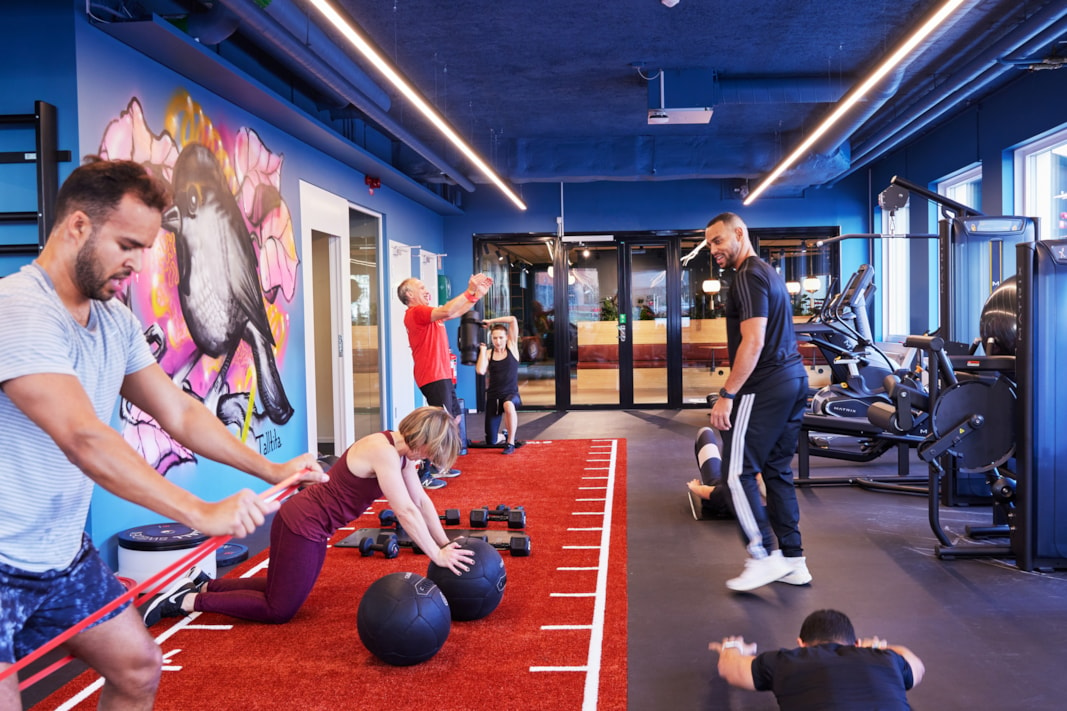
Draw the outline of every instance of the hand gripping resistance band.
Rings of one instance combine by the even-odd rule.
[[[232,536],[215,536],[206,541],[185,556],[104,606],[83,620],[0,672],[0,681],[18,672],[110,613],[128,601],[140,596],[134,605],[139,605],[147,598],[155,595],[178,578],[180,574],[208,556],[230,540]],[[287,496],[295,491],[303,472],[298,472],[258,495],[266,502]],[[74,659],[73,655],[67,656],[21,682],[19,688],[23,691]]]

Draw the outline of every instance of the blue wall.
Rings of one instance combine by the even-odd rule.
[[[78,155],[75,75],[71,70],[74,62],[74,23],[69,0],[42,0],[14,13],[6,9],[0,31],[0,64],[4,69],[0,85],[0,114],[33,114],[35,101],[42,100],[57,107],[58,147]],[[35,164],[8,164],[0,166],[0,211],[35,211],[37,207]],[[32,129],[6,127],[0,131],[0,151],[33,151],[35,138]],[[36,225],[0,225],[0,244],[25,244],[38,242]],[[30,257],[0,255],[0,276],[13,272],[30,261]],[[60,165],[60,183],[73,169],[74,163]]]

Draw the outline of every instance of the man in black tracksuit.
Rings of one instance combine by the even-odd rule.
[[[756,254],[744,222],[734,213],[723,213],[713,218],[705,229],[705,240],[720,269],[732,267],[736,272],[725,301],[728,349],[732,369],[710,412],[710,425],[721,432],[724,444],[723,457],[730,497],[749,555],[743,573],[725,583],[730,590],[747,591],[775,581],[798,585],[811,582],[801,543],[798,507],[790,464],[798,442],[807,395],[807,377],[794,335],[791,301],[781,276]],[[762,472],[768,503],[762,504],[756,474]]]

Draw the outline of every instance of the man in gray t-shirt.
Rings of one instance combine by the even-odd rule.
[[[317,482],[326,480],[313,455],[303,455],[285,463],[273,463],[239,441],[203,404],[182,392],[153,359],[133,314],[113,296],[142,265],[143,253],[154,245],[169,199],[166,187],[135,162],[91,160],[71,173],[58,193],[55,224],[37,261],[0,282],[0,462],[0,616],[0,708],[21,708],[17,677],[11,670],[14,662],[75,625],[124,591],[83,533],[94,482],[121,497],[212,536],[245,536],[279,505],[262,500],[246,489],[217,503],[208,503],[160,476],[107,422],[120,395],[155,419],[174,438],[203,456],[276,484],[303,470],[303,480]],[[128,603],[65,641],[65,649],[97,670],[105,680],[100,706],[151,707],[162,669],[160,650]]]

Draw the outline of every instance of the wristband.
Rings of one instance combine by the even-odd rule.
[[[476,303],[479,299],[478,295],[469,291],[465,291],[464,294],[465,298],[471,303]]]
[[[725,387],[722,387],[719,392],[719,396],[724,399],[731,400],[735,399],[736,395],[727,391]]]
[[[723,642],[721,645],[721,651],[725,651],[726,649],[731,648],[737,649],[740,654],[744,654],[743,644],[737,640],[730,640],[732,641]]]

